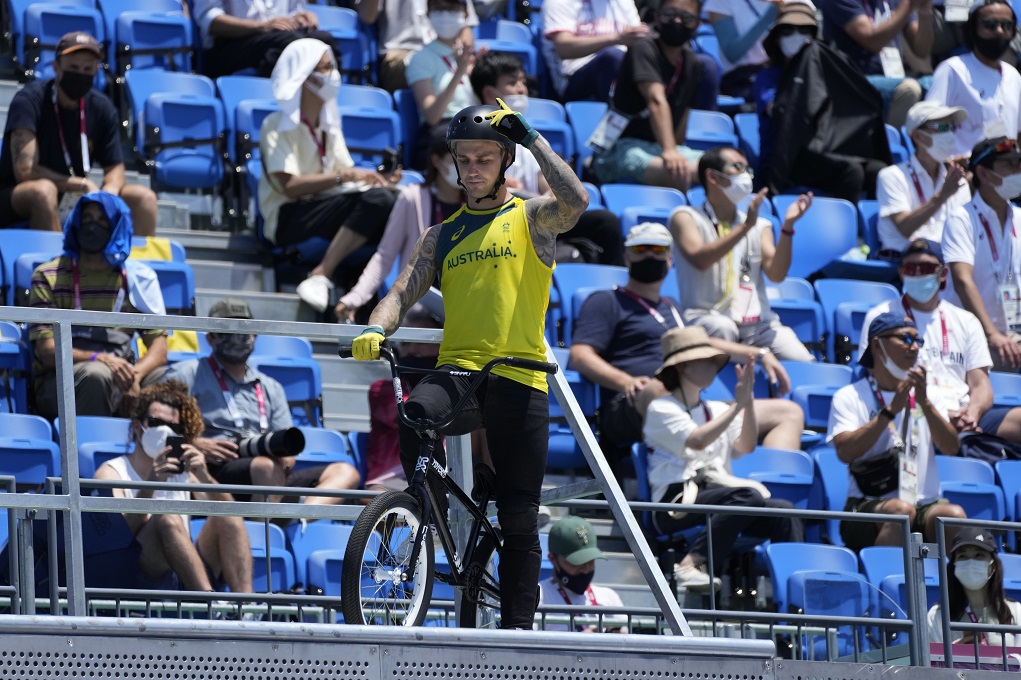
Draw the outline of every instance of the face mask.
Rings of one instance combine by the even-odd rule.
[[[1010,45],[1010,39],[990,38],[981,38],[976,35],[973,39],[974,48],[978,53],[987,59],[994,60],[999,60]]]
[[[97,254],[102,252],[108,244],[112,235],[112,231],[99,222],[93,221],[89,221],[80,223],[77,233],[77,238],[81,251],[90,254]]]
[[[883,361],[883,365],[886,369],[896,380],[901,381],[907,378],[908,374],[908,370],[900,368],[888,355],[881,341],[880,346],[883,352],[884,357]]]
[[[954,132],[944,132],[940,133],[928,133],[931,140],[931,145],[924,150],[935,160],[941,163],[945,161],[956,153],[956,140]]]
[[[683,45],[691,39],[695,32],[692,29],[680,22],[671,21],[657,24],[657,28],[660,38],[665,45],[672,47],[677,47]]]
[[[500,98],[513,110],[523,114],[527,113],[529,103],[529,99],[528,95],[505,95]]]
[[[789,60],[798,54],[804,46],[811,42],[811,38],[798,33],[784,36],[779,39],[778,46],[782,54]]]
[[[668,272],[668,261],[652,257],[647,257],[644,259],[633,262],[630,266],[630,276],[640,283],[653,283],[665,279]]]
[[[981,590],[989,581],[991,569],[991,562],[975,559],[966,559],[955,562],[954,572],[958,580],[965,589],[972,590]]]
[[[558,579],[563,586],[577,594],[584,594],[594,578],[594,570],[586,573],[581,573],[573,575],[569,575],[556,568],[555,570]]]
[[[736,205],[746,198],[753,191],[753,178],[749,173],[745,172],[736,175],[724,175],[730,182],[730,186],[720,188],[728,200],[732,203]]]
[[[464,12],[455,12],[444,11],[430,13],[429,17],[434,29],[441,40],[449,40],[455,38],[466,25],[466,18]]]
[[[144,452],[152,459],[156,459],[165,448],[166,444],[167,438],[176,434],[169,426],[162,425],[157,427],[151,427],[143,431],[141,438],[141,445]]]
[[[1006,200],[1010,200],[1021,194],[1021,173],[1011,174],[1012,175],[1001,176],[1002,183],[994,189],[997,195]]]
[[[902,276],[903,292],[917,302],[924,303],[930,301],[937,292],[939,287],[939,278],[937,274],[922,276]]]
[[[338,93],[341,82],[339,71],[333,70],[329,74],[315,73],[310,74],[310,80],[306,82],[306,86],[324,102],[335,99]]]
[[[254,350],[255,336],[251,334],[224,334],[219,336],[214,349],[214,353],[221,362],[228,364],[244,364]]]
[[[459,187],[457,169],[454,163],[450,161],[446,161],[439,170],[440,175],[446,183],[453,187]]]
[[[59,85],[60,89],[71,99],[77,101],[83,98],[92,87],[94,79],[93,75],[69,71],[65,71],[60,75]]]

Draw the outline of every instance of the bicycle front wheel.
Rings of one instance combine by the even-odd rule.
[[[422,514],[418,501],[406,492],[391,491],[376,497],[359,515],[346,548],[341,581],[342,610],[347,623],[378,625],[418,626],[424,621],[432,593],[435,562],[432,532],[427,526],[423,532]],[[411,563],[415,540],[421,540],[416,561]]]
[[[498,555],[493,538],[487,535],[482,537],[465,571],[465,586],[462,591],[459,612],[459,627],[499,629],[500,615],[500,588],[497,568],[498,564]]]

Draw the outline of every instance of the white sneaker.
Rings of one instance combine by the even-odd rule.
[[[296,291],[299,298],[315,310],[320,313],[325,311],[330,301],[334,288],[334,284],[328,277],[321,275],[315,275],[307,278],[298,285]]]
[[[721,580],[716,577],[710,578],[704,564],[698,566],[686,565],[682,566],[680,562],[674,565],[674,576],[678,586],[694,592],[708,592],[711,587],[718,591],[721,587]]]

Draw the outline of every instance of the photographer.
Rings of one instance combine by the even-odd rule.
[[[206,338],[213,351],[211,356],[176,363],[168,370],[167,378],[183,382],[198,403],[205,426],[203,436],[195,441],[195,446],[204,453],[212,475],[219,483],[270,486],[311,487],[338,490],[359,488],[360,474],[352,463],[339,462],[293,472],[294,456],[301,452],[296,445],[275,455],[244,455],[248,451],[239,451],[238,442],[254,435],[280,433],[293,427],[290,410],[282,385],[247,364],[255,343],[256,335],[208,333]],[[216,318],[253,319],[245,301],[229,298],[214,303],[208,316]],[[337,503],[341,499],[307,496],[304,502],[323,504]],[[269,501],[279,501],[281,497],[271,496]]]
[[[190,518],[186,515],[123,513],[124,520],[141,547],[138,567],[147,578],[159,580],[173,570],[185,589],[196,591],[214,591],[212,579],[224,582],[232,592],[252,593],[252,559],[248,537],[242,518],[233,516],[212,516],[207,519],[193,544],[190,534]],[[121,481],[216,484],[207,469],[204,456],[193,444],[203,428],[197,404],[180,382],[169,381],[143,389],[137,403],[131,428],[135,446],[133,453],[107,461],[96,472],[96,479]],[[112,490],[116,498],[144,498],[178,500],[234,500],[229,493],[215,493],[125,488]]]

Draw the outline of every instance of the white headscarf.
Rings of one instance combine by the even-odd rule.
[[[283,112],[277,130],[284,131],[295,129],[300,123],[300,103],[303,84],[318,65],[324,53],[330,53],[332,58],[331,48],[325,43],[317,39],[303,38],[290,43],[282,52],[272,72],[272,82],[273,94]],[[339,130],[339,114],[336,100],[331,100],[324,103],[320,116],[320,129],[333,131]]]

